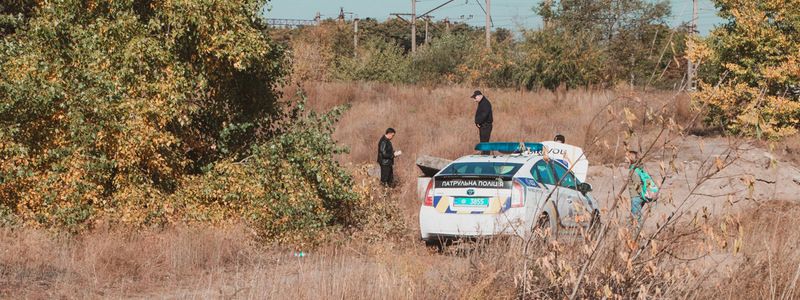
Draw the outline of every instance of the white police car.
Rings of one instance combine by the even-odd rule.
[[[552,235],[557,235],[560,229],[582,226],[587,227],[599,222],[599,204],[590,196],[591,185],[584,183],[589,164],[579,147],[552,142],[537,143],[483,143],[476,145],[475,150],[502,152],[498,155],[470,155],[459,158],[440,170],[430,179],[426,186],[419,215],[421,238],[429,242],[445,239],[499,235],[517,235],[525,237],[539,226]]]

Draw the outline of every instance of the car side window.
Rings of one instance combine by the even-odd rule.
[[[557,162],[552,163],[554,169],[557,181],[561,180],[559,185],[567,188],[576,189],[577,185],[576,180],[573,173],[568,171],[561,163]]]
[[[544,184],[555,185],[556,183],[552,170],[548,163],[543,160],[541,160],[535,163],[531,171],[532,176],[539,182]]]

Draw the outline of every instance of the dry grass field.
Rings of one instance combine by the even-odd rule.
[[[295,249],[258,245],[245,227],[207,228],[183,227],[137,230],[99,228],[90,233],[74,236],[33,229],[3,229],[0,233],[0,298],[128,298],[381,299],[589,298],[670,298],[791,299],[799,297],[800,261],[800,184],[769,179],[751,184],[753,190],[783,189],[779,192],[747,195],[747,183],[737,174],[720,173],[712,156],[710,167],[704,168],[701,150],[692,173],[675,171],[668,182],[688,182],[669,186],[682,190],[672,204],[658,206],[665,214],[678,213],[676,219],[653,218],[640,236],[625,226],[625,203],[612,195],[621,187],[604,187],[612,196],[599,196],[607,223],[600,236],[577,237],[549,243],[511,238],[458,244],[439,253],[417,241],[415,191],[418,172],[414,164],[416,155],[427,154],[454,159],[470,152],[479,137],[471,120],[476,106],[469,98],[472,87],[397,86],[369,83],[315,83],[304,86],[310,107],[321,111],[344,103],[352,106],[337,126],[336,139],[351,151],[339,160],[355,172],[374,162],[377,142],[386,127],[398,129],[394,148],[404,150],[395,167],[398,184],[383,199],[396,202],[405,224],[401,234],[376,241],[366,236],[337,236],[318,249],[306,249],[306,257],[294,257]],[[590,181],[611,182],[622,156],[623,143],[660,146],[654,152],[712,142],[744,143],[774,153],[777,175],[783,165],[798,161],[798,138],[772,143],[695,137],[680,145],[687,133],[706,133],[690,107],[688,96],[667,92],[642,93],[622,88],[602,91],[580,90],[553,93],[484,89],[495,109],[493,140],[550,140],[557,132],[565,135],[568,143],[583,146],[597,171],[590,172]],[[723,189],[720,177],[731,177],[730,185],[743,185],[745,192],[733,195],[695,195],[693,187],[709,182],[716,189]],[[655,161],[693,166],[692,158],[653,154],[653,168],[659,168]],[[659,135],[663,124],[674,124],[670,133]],[[684,214],[678,202],[697,208]],[[358,180],[373,184],[376,179],[358,175]],[[296,88],[286,88],[287,98]]]

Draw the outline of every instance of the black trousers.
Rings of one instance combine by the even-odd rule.
[[[381,175],[381,182],[385,185],[389,185],[392,183],[393,179],[393,166],[391,165],[380,165]]]
[[[480,141],[481,143],[485,142],[489,142],[490,140],[492,129],[492,125],[490,124],[483,124],[479,129],[479,135]],[[487,155],[491,154],[490,153],[489,151],[483,151],[482,154]]]

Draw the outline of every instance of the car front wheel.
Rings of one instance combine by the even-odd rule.
[[[534,227],[534,232],[546,239],[556,239],[558,236],[559,228],[558,217],[557,213],[552,204],[552,203],[546,204],[543,212],[539,216]]]
[[[590,231],[594,231],[598,229],[602,224],[600,214],[598,210],[594,210],[592,213],[591,220],[589,225],[589,229]]]

